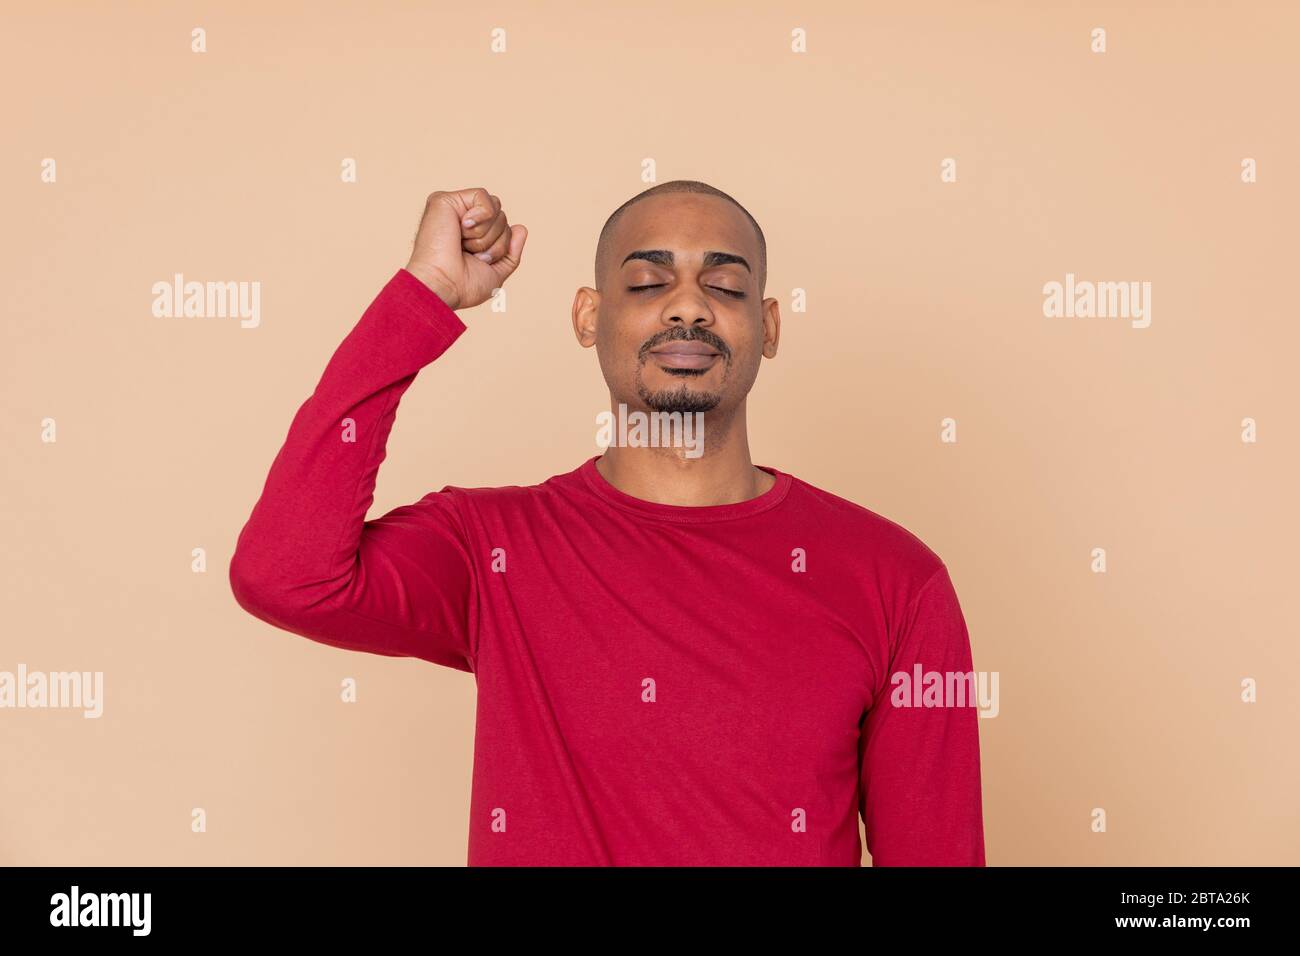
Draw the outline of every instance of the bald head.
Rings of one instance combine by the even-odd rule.
[[[760,298],[765,288],[767,267],[765,238],[760,226],[748,211],[729,195],[705,183],[691,180],[676,180],[654,186],[632,197],[614,211],[607,220],[600,233],[595,258],[595,288],[599,291],[604,291],[608,269],[617,268],[620,263],[610,261],[616,250],[612,249],[618,223],[633,206],[655,196],[674,193],[693,193],[716,197],[728,203],[748,221],[756,238],[759,253],[756,267]]]

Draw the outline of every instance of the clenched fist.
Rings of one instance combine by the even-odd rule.
[[[527,236],[527,229],[522,225],[509,226],[498,197],[481,188],[434,192],[428,197],[411,256],[406,269],[427,286],[451,309],[473,307],[487,300],[518,267]]]

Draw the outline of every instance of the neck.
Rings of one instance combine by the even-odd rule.
[[[753,466],[748,445],[744,403],[730,417],[720,419],[714,412],[704,415],[706,439],[702,456],[689,457],[685,448],[610,445],[595,465],[599,473],[618,490],[633,497],[660,504],[701,507],[738,503],[762,495],[774,485],[775,477]]]

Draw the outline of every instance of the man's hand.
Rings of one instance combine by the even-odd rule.
[[[528,231],[523,225],[509,226],[498,197],[481,187],[447,192],[434,192],[428,197],[411,256],[406,269],[427,286],[451,309],[469,308],[484,302],[518,267]]]

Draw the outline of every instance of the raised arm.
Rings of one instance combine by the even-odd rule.
[[[399,401],[419,370],[443,354],[466,328],[454,310],[479,304],[518,267],[527,233],[523,226],[509,227],[498,199],[482,188],[430,195],[410,262],[394,274],[332,356],[314,392],[297,411],[256,504],[238,539],[228,576],[239,606],[263,621],[321,643],[388,656],[409,656],[472,672],[477,651],[472,618],[475,562],[449,492],[433,493],[371,521],[365,521]]]

